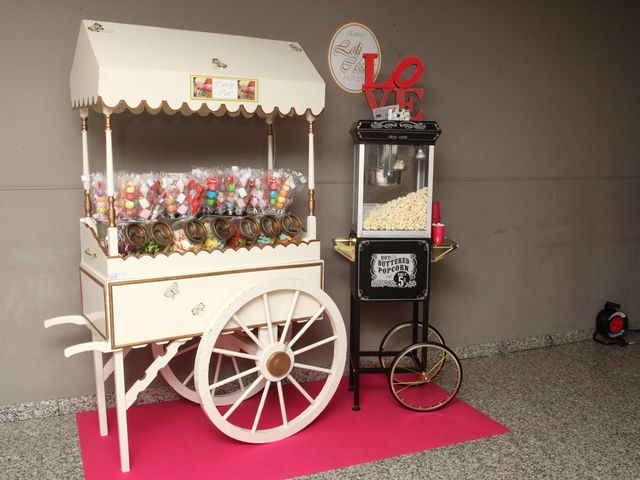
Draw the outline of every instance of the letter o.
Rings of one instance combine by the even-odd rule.
[[[409,56],[402,60],[396,67],[393,72],[393,79],[398,88],[409,88],[419,80],[424,70],[423,62],[417,56]],[[408,80],[401,80],[401,76],[403,72],[412,66],[415,66],[415,70]]]

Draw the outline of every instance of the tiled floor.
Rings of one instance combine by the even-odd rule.
[[[512,433],[404,456],[317,474],[306,478],[321,480],[330,479],[496,479],[640,479],[640,345],[631,345],[625,348],[603,346],[588,341],[583,342],[463,361],[464,379],[460,395],[464,400],[510,428]],[[74,415],[0,424],[0,479],[82,479],[83,475]],[[640,335],[635,334],[629,339],[640,341]]]

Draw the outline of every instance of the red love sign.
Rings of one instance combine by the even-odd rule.
[[[421,77],[424,70],[423,62],[417,57],[413,56],[409,56],[400,61],[386,82],[378,84],[374,83],[374,61],[378,56],[378,54],[370,53],[365,53],[363,56],[365,60],[365,80],[362,86],[362,89],[366,96],[370,108],[372,109],[388,105],[389,94],[393,92],[395,95],[395,102],[392,104],[398,104],[401,109],[408,109],[411,113],[411,119],[417,121],[423,119],[423,110],[416,107],[416,99],[420,102],[423,98],[423,88],[411,88]],[[406,80],[402,80],[402,76],[405,71],[410,71],[412,67],[416,67]],[[381,99],[378,103],[373,92],[380,89],[382,93]]]

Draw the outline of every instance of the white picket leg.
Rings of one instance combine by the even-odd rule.
[[[99,350],[93,350],[94,372],[96,387],[96,399],[99,421],[100,435],[104,436],[108,435],[108,431],[106,411],[105,385],[104,382],[104,368],[102,354]],[[92,331],[92,336],[94,341],[98,341],[98,335]]]
[[[103,374],[103,380],[105,383],[114,371],[114,358],[115,357],[111,356],[108,361],[104,363]],[[127,357],[127,356],[131,350],[131,347],[125,347],[122,349],[123,353],[123,359]]]
[[[113,353],[114,357],[114,367],[115,365],[114,376],[118,431],[121,468],[122,473],[130,471],[130,466],[128,442],[128,434],[126,410],[126,396],[124,370],[124,358],[122,350],[118,350]]]

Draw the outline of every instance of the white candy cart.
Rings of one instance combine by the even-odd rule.
[[[314,209],[314,120],[324,107],[324,82],[298,43],[84,20],[81,25],[70,79],[72,106],[81,116],[85,216],[80,220],[81,255],[80,270],[82,314],[46,319],[45,327],[67,324],[83,325],[91,331],[92,341],[65,348],[66,358],[81,352],[93,352],[100,432],[107,436],[105,380],[113,373],[122,472],[130,470],[126,411],[159,374],[183,397],[201,404],[210,421],[229,437],[258,444],[283,439],[303,429],[319,415],[335,393],[346,364],[346,338],[344,324],[337,306],[323,290],[323,270]],[[114,207],[114,182],[112,144],[112,116],[126,110],[136,113],[258,116],[266,121],[267,166],[274,168],[273,122],[277,118],[303,116],[308,137],[308,210],[306,235],[295,244],[224,250],[120,257]],[[106,176],[108,203],[108,231],[106,241],[100,240],[90,198],[88,119],[90,110],[103,118],[106,151]],[[131,349],[152,346],[153,360],[142,377],[126,389],[123,361]],[[266,409],[276,405],[278,425],[264,425]],[[305,408],[288,409],[287,395],[303,396]],[[322,386],[309,389],[302,381],[314,379]],[[245,409],[244,423],[235,420],[235,412]],[[246,408],[252,409],[247,423]],[[103,363],[104,353],[111,357]]]

